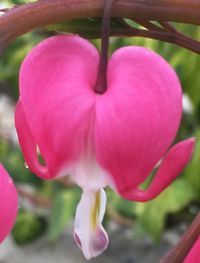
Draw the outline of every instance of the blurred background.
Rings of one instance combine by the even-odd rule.
[[[86,21],[79,20],[60,25],[56,25],[43,29],[35,31],[17,39],[6,51],[0,61],[0,160],[9,172],[17,186],[20,199],[19,212],[16,223],[11,235],[0,248],[0,262],[15,263],[24,261],[40,263],[46,261],[51,262],[86,262],[72,239],[73,227],[73,219],[76,206],[79,202],[81,191],[68,180],[62,179],[58,181],[50,182],[42,181],[32,174],[27,168],[19,148],[14,126],[13,115],[16,102],[18,98],[18,74],[21,62],[31,48],[43,39],[58,32],[77,32],[90,37],[90,31],[81,29],[84,23],[91,25],[92,20]],[[197,140],[196,150],[193,159],[178,179],[156,199],[145,204],[126,201],[118,196],[110,189],[106,189],[108,200],[107,209],[104,224],[110,236],[110,245],[108,251],[101,257],[91,262],[150,263],[158,262],[160,258],[170,247],[174,245],[198,212],[200,207],[200,99],[200,56],[177,46],[153,40],[138,38],[111,38],[110,53],[118,48],[127,45],[138,45],[148,47],[163,56],[175,69],[180,79],[184,92],[183,102],[184,112],[180,129],[176,139],[178,141],[191,136],[196,136]],[[200,28],[190,25],[176,25],[176,27],[196,39],[200,39]],[[20,4],[28,1],[17,0],[7,1],[1,0],[0,8],[8,7],[14,4]],[[100,27],[100,20],[93,21],[94,26]],[[94,44],[99,48],[99,40],[93,40]]]

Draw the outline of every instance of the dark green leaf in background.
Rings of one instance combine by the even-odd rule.
[[[194,154],[192,159],[190,163],[184,171],[184,177],[186,182],[188,182],[188,185],[193,189],[193,193],[196,201],[200,202],[200,129],[198,130],[197,130],[195,134],[196,138],[196,146]]]
[[[12,232],[13,237],[17,244],[22,245],[33,241],[38,238],[45,232],[46,228],[47,225],[45,220],[42,218],[38,217],[35,215],[29,212],[24,211],[20,211],[20,213],[18,214],[16,222]]]

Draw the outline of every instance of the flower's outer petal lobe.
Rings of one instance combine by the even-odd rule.
[[[190,251],[187,257],[186,258],[183,263],[198,263],[200,260],[200,237],[199,237]]]
[[[6,171],[0,163],[0,243],[4,240],[11,230],[14,224],[16,217],[18,209],[18,197],[17,192],[12,180]]]
[[[25,126],[29,127],[30,138],[27,136],[20,141],[23,152],[29,152],[25,155],[28,166],[32,168],[28,154],[32,156],[35,155],[35,147],[37,145],[46,164],[47,170],[43,175],[41,173],[37,174],[43,178],[50,179],[65,172],[69,164],[78,160],[83,149],[87,148],[89,130],[93,119],[95,94],[92,88],[96,80],[99,57],[99,55],[95,47],[86,40],[74,35],[66,36],[63,35],[50,38],[42,42],[32,50],[23,63],[20,72],[20,102],[21,106],[17,105],[16,124],[19,136],[22,138],[23,130]],[[20,121],[22,110],[23,112],[23,123]]]
[[[154,198],[158,195],[170,185],[182,171],[188,163],[190,160],[192,156],[194,148],[195,140],[196,139],[192,138],[183,141],[173,146],[166,155],[163,159],[153,180],[151,184],[147,190],[145,191],[138,189],[121,192],[121,195],[125,197],[126,199],[143,202],[150,200]]]
[[[105,193],[102,188],[99,193],[91,192],[83,192],[82,196],[77,208],[75,218],[74,234],[74,238],[77,244],[82,251],[86,259],[90,259],[99,255],[107,248],[109,242],[107,234],[104,229],[102,225],[103,218],[105,213],[106,197]]]
[[[115,186],[120,193],[134,189],[145,180],[158,162],[166,152],[176,136],[177,131],[180,122],[182,109],[182,94],[179,81],[174,71],[168,63],[161,57],[148,49],[140,47],[127,47],[119,49],[112,55],[108,68],[108,88],[106,92],[98,98],[96,105],[95,140],[96,155],[98,163],[113,176]]]
[[[48,178],[48,175],[49,176],[47,167],[44,166],[39,163],[37,151],[37,146],[34,140],[34,138],[24,113],[23,107],[20,101],[17,104],[15,112],[15,117],[16,129],[18,134],[18,138],[21,146],[22,148],[23,154],[27,163],[28,167],[31,171],[39,176],[39,177],[44,178]]]

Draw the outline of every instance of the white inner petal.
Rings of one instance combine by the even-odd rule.
[[[77,208],[75,217],[74,236],[76,242],[78,246],[82,249],[84,255],[88,260],[99,255],[107,248],[108,244],[108,237],[101,223],[103,219],[105,213],[106,201],[106,197],[105,193],[103,189],[99,190],[101,191],[95,192],[83,192],[79,203]]]
[[[105,213],[106,209],[106,200],[107,200],[105,191],[102,189],[101,188],[100,195],[101,202],[100,205],[99,218],[99,222],[102,223]]]
[[[82,145],[82,153],[79,160],[73,167],[73,169],[72,174],[75,181],[84,191],[99,191],[99,189],[103,188],[106,186],[111,184],[111,177],[108,172],[107,172],[102,168],[101,168],[97,162],[95,154],[94,136],[94,132],[95,114],[94,116],[95,109],[91,110],[90,122],[89,120],[88,129],[85,138]]]
[[[96,191],[107,186],[108,185],[113,185],[111,177],[108,172],[107,172],[98,165],[96,160],[94,156],[90,156],[89,158],[85,156],[81,157],[80,161],[75,164],[72,168],[71,173],[73,176],[74,181],[85,191]]]

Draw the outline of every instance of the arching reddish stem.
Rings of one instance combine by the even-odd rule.
[[[106,91],[107,87],[107,73],[108,53],[109,47],[110,27],[110,20],[112,8],[114,0],[105,0],[104,13],[103,12],[102,23],[102,30],[101,49],[101,54],[99,68],[96,85],[95,84],[94,91],[97,93],[102,94]]]
[[[182,263],[186,257],[192,247],[193,246],[200,235],[200,212],[199,212],[193,222],[183,236],[176,246],[170,251],[161,259],[160,263]]]

